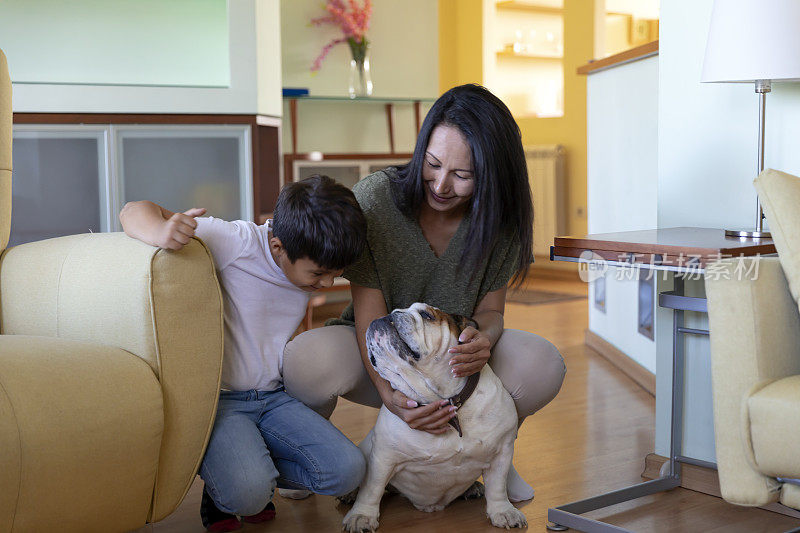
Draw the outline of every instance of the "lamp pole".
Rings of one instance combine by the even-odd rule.
[[[755,82],[755,91],[759,96],[759,128],[758,151],[758,174],[764,171],[764,153],[765,131],[765,116],[766,96],[771,90],[771,80],[759,80]],[[763,209],[757,196],[757,212],[756,233],[763,234],[763,218],[764,220]]]
[[[755,80],[755,93],[759,95],[759,119],[758,142],[758,175],[764,170],[765,119],[766,98],[767,93],[771,92],[771,80]],[[752,239],[771,238],[771,233],[763,231],[763,220],[764,218],[763,209],[757,196],[757,219],[754,231],[744,230],[726,230],[725,235],[730,237],[747,238]]]

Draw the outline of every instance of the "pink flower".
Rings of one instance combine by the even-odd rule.
[[[322,62],[327,55],[330,51],[335,45],[346,41],[345,37],[331,41],[326,45],[324,46],[319,56],[315,60],[310,70],[313,72],[320,70]]]
[[[359,4],[359,0],[347,0],[346,4],[344,0],[326,0],[325,9],[329,15],[322,17],[314,18],[310,21],[315,27],[327,24],[338,26],[341,30],[344,36],[333,40],[324,46],[320,54],[314,61],[311,68],[312,71],[317,71],[321,68],[321,64],[333,46],[346,41],[349,37],[360,43],[364,43],[372,12],[372,0],[363,0],[363,6]]]

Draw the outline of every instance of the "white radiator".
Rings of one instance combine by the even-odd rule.
[[[564,157],[564,148],[560,145],[537,145],[524,147],[534,207],[534,236],[533,251],[535,256],[549,256],[551,246],[555,236],[562,236],[566,234],[566,211]]]

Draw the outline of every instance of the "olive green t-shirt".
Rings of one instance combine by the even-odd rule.
[[[444,253],[439,258],[434,254],[418,223],[400,212],[393,201],[391,179],[396,177],[396,168],[390,167],[367,176],[354,186],[353,191],[365,215],[367,222],[367,244],[361,257],[344,271],[343,276],[354,284],[382,290],[388,311],[407,307],[416,302],[427,303],[446,312],[472,316],[477,305],[487,293],[506,286],[516,269],[519,246],[518,238],[500,238],[487,258],[481,263],[474,276],[466,269],[458,270],[464,246],[482,246],[482,243],[467,243],[466,238],[470,222],[469,213],[464,217]],[[354,324],[352,302],[339,319],[330,320],[328,324]]]

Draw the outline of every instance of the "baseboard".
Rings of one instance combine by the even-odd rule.
[[[536,255],[534,261],[530,267],[530,273],[535,275],[536,277],[571,281],[579,281],[578,268],[578,263],[558,261],[551,261],[549,257]]]
[[[585,332],[585,344],[597,352],[626,375],[632,379],[651,395],[655,397],[656,385],[655,375],[643,367],[613,345],[595,333],[587,329]]]
[[[716,470],[688,464],[681,464],[682,487],[706,494],[721,497],[721,493],[718,476]],[[667,458],[654,453],[650,453],[645,458],[645,468],[641,475],[645,479],[655,479],[660,477],[660,469],[668,460]]]
[[[717,497],[721,497],[718,474],[716,470],[695,465],[681,464],[681,487]],[[669,460],[665,457],[652,453],[645,456],[645,468],[641,475],[644,479],[655,479],[660,477],[660,468]],[[760,508],[773,512],[800,519],[800,512],[775,502]]]

